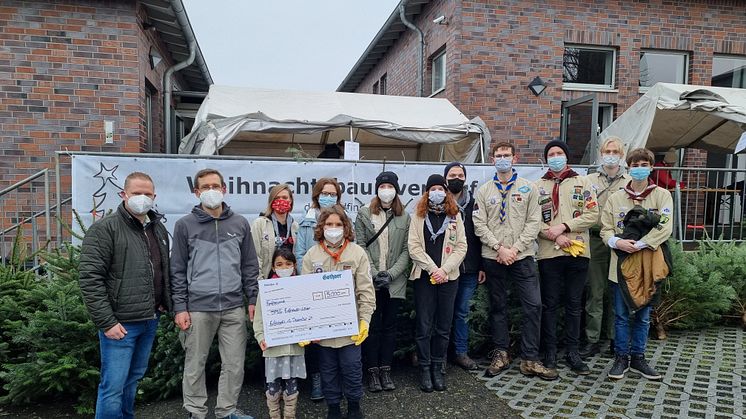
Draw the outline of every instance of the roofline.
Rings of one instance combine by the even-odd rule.
[[[190,22],[182,0],[171,0],[171,4],[174,9],[178,22],[185,34],[188,43],[192,41],[196,44],[196,58],[197,64],[201,71],[203,76],[207,82],[208,86],[214,83],[208,68],[197,39]]]

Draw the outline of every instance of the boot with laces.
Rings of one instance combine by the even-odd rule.
[[[510,361],[508,353],[503,350],[494,349],[489,355],[491,358],[491,362],[489,366],[485,372],[485,376],[489,377],[493,377],[505,370],[509,367]]]
[[[520,371],[523,375],[531,377],[532,376],[537,376],[543,380],[552,381],[558,379],[558,374],[556,369],[550,369],[545,367],[540,361],[536,361],[522,360],[520,364]]]
[[[626,355],[622,355],[616,354],[614,363],[608,374],[609,378],[618,380],[624,378],[625,373],[629,370],[629,357]]]
[[[650,380],[661,380],[662,376],[655,370],[649,365],[645,359],[644,354],[632,354],[629,368],[633,371],[639,373],[644,377]]]
[[[565,361],[568,367],[574,372],[579,375],[586,375],[590,374],[590,370],[577,352],[568,352],[565,358]]]

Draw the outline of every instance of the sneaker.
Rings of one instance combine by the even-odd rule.
[[[569,352],[565,357],[565,361],[568,367],[574,372],[579,375],[586,375],[590,374],[590,370],[583,360],[582,360],[577,352]]]
[[[579,350],[579,354],[582,359],[586,359],[601,352],[601,346],[599,342],[591,343],[590,342],[585,345]]]
[[[478,364],[467,355],[469,354],[460,354],[455,356],[454,363],[467,371],[472,370],[478,370],[479,368]]]
[[[624,355],[616,355],[614,363],[611,369],[608,374],[608,377],[612,379],[622,379],[627,371],[629,371],[629,360],[628,356]]]
[[[491,361],[489,366],[485,372],[485,376],[489,377],[493,377],[508,368],[510,363],[509,355],[506,351],[502,350],[495,349],[490,353]]]
[[[321,377],[320,373],[312,373],[311,376],[312,389],[311,390],[310,399],[314,401],[319,401],[324,399],[324,394],[323,396],[321,381]]]
[[[643,354],[632,354],[631,359],[629,367],[631,370],[640,374],[644,377],[650,380],[661,380],[662,376],[649,365],[645,359]]]
[[[244,413],[239,410],[235,410],[234,412],[229,415],[222,418],[223,419],[254,419],[253,417]]]
[[[550,369],[545,367],[540,361],[536,361],[522,360],[520,364],[520,371],[523,375],[531,377],[532,376],[537,376],[543,380],[552,381],[558,379],[558,374],[556,369]]]

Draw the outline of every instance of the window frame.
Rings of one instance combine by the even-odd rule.
[[[683,83],[673,82],[666,82],[666,83],[689,84],[689,79],[690,59],[691,57],[690,52],[686,51],[672,50],[648,49],[640,49],[640,62],[642,59],[642,55],[645,53],[676,55],[683,56],[684,58],[684,79]],[[638,76],[638,89],[640,93],[644,93],[648,91],[652,86],[648,87],[639,85],[640,81]],[[638,63],[638,70],[641,75],[641,67]]]
[[[447,52],[444,48],[443,50],[433,55],[431,61],[431,92],[430,97],[431,97],[445,90],[447,74],[447,59],[446,52]],[[436,88],[435,81],[436,66],[436,62],[442,58],[442,64],[438,66],[442,72],[442,84]]]
[[[386,89],[387,91],[387,73],[385,73],[380,77],[379,84],[379,94],[383,95],[387,95]]]
[[[712,85],[712,81],[715,76],[714,71],[715,63],[715,59],[719,58],[730,59],[735,59],[744,61],[746,66],[746,55],[729,54],[725,54],[715,53],[713,55],[710,80],[710,85]],[[744,87],[734,87],[741,89],[746,89],[746,74],[744,74],[745,78],[741,81]],[[718,85],[713,87],[719,87]],[[729,88],[735,88],[730,86]]]
[[[616,85],[616,77],[618,50],[616,47],[610,46],[584,45],[580,44],[565,44],[563,51],[563,81],[562,90],[572,90],[612,92],[617,92]],[[565,51],[569,48],[587,50],[611,52],[612,53],[611,62],[611,77],[610,84],[596,84],[584,83],[564,82],[564,61]]]

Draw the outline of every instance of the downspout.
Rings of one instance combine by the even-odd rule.
[[[172,154],[171,127],[171,114],[170,110],[171,106],[172,86],[172,74],[189,66],[193,63],[196,56],[196,42],[192,41],[189,45],[190,54],[187,59],[168,68],[163,77],[164,128],[166,145],[166,154]]]
[[[425,43],[424,35],[422,31],[410,21],[406,17],[405,12],[406,0],[403,0],[399,6],[399,12],[402,23],[411,30],[416,32],[418,35],[420,43],[420,47],[418,57],[418,69],[417,73],[418,81],[418,97],[424,97],[424,65]]]

